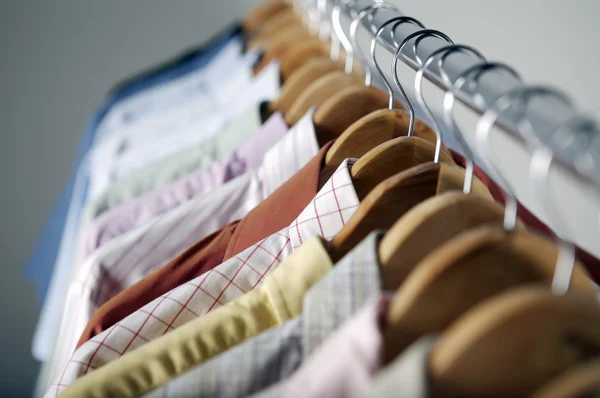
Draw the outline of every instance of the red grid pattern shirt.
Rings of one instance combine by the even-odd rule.
[[[75,349],[78,340],[94,312],[103,304],[123,290],[139,281],[154,270],[162,266],[194,243],[225,225],[241,218],[282,185],[315,156],[319,151],[313,121],[313,108],[274,146],[266,153],[260,168],[235,179],[209,194],[186,203],[123,235],[117,240],[111,241],[95,252],[82,264],[68,290],[59,333],[58,344],[53,360],[52,369],[56,372],[64,367]],[[58,373],[53,373],[52,378],[58,377]]]
[[[318,235],[328,239],[332,238],[355,212],[359,204],[359,200],[354,188],[349,170],[354,161],[346,159],[317,195],[289,227],[272,235],[188,283],[182,285],[153,301],[90,340],[77,349],[61,374],[47,392],[46,397],[54,397],[80,377],[154,340],[170,331],[231,301],[259,285],[272,270],[306,240],[313,236]]]

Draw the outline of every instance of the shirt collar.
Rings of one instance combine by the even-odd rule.
[[[261,170],[263,178],[263,193],[265,198],[271,194],[281,186],[312,159],[319,151],[319,147],[315,131],[313,120],[313,116],[316,108],[312,108],[306,113],[304,117],[293,126],[286,135],[265,154],[262,165]]]
[[[383,231],[375,231],[369,235],[349,253],[336,264],[332,271],[310,289],[304,297],[302,317],[303,317],[303,358],[309,356],[336,329],[359,310],[370,298],[380,295],[382,291],[380,277],[380,273],[377,249],[379,241],[383,235]]]
[[[356,159],[345,159],[309,204],[291,224],[288,229],[293,250],[300,246],[311,236],[318,235],[328,240],[337,234],[356,210],[360,203],[351,178],[350,169]]]

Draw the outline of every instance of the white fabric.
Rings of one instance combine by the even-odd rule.
[[[178,106],[190,96],[212,91],[226,83],[238,72],[242,65],[252,65],[260,55],[254,51],[243,55],[243,39],[234,37],[206,66],[190,72],[182,76],[142,91],[119,101],[113,105],[100,124],[95,135],[95,141],[99,142],[119,133],[122,129],[148,115]]]
[[[359,206],[359,200],[353,185],[350,170],[355,159],[346,159],[302,212],[289,226],[255,244],[211,270],[185,284],[179,286],[148,304],[79,347],[59,377],[48,390],[46,397],[55,397],[69,385],[92,370],[97,369],[159,338],[163,335],[205,314],[238,298],[262,283],[266,277],[307,240],[315,236],[330,239],[338,233]],[[185,312],[180,303],[185,303]]]
[[[90,200],[89,190],[86,199],[85,190],[89,179],[93,178],[91,156],[91,150],[83,160],[77,173],[75,186],[69,208],[64,230],[47,295],[43,305],[33,338],[32,349],[33,356],[40,361],[49,361],[53,351],[65,297],[70,277],[70,269],[74,255],[81,214],[86,202]],[[125,109],[119,108],[129,104],[133,107],[143,108],[147,116],[164,108],[168,108],[168,101],[184,101],[187,93],[194,93],[191,89],[198,74],[206,73],[210,76],[215,75],[219,69],[226,70],[232,70],[244,69],[244,62],[241,66],[239,60],[240,46],[230,45],[225,54],[221,54],[204,68],[197,72],[193,72],[185,76],[146,91],[121,102],[115,106],[116,112],[126,112],[134,108]],[[272,68],[264,75],[259,75],[258,80],[265,76],[265,93],[276,86],[278,92],[279,77],[275,78]],[[101,157],[96,162],[96,168],[102,176],[102,169],[106,166]],[[105,141],[109,145],[116,140],[112,134],[106,133]],[[250,66],[246,64],[246,71],[239,74],[240,78],[250,75]],[[223,78],[216,78],[215,83],[222,82]],[[268,87],[269,83],[275,82],[275,86]],[[227,67],[227,62],[233,64]],[[229,91],[223,94],[231,95]],[[273,69],[278,67],[274,65]],[[236,55],[235,59],[232,54]]]
[[[280,89],[279,63],[272,63],[255,78],[251,77],[251,72],[247,67],[242,67],[236,78],[231,81],[225,89],[192,97],[179,106],[143,119],[123,129],[117,134],[94,147],[90,154],[91,170],[88,197],[92,199],[105,190],[110,183],[148,164],[209,138],[225,128],[251,105],[261,101],[272,100],[278,97]]]
[[[154,270],[165,264],[195,242],[220,228],[227,223],[240,219],[289,179],[316,155],[319,149],[313,122],[313,108],[264,156],[263,165],[257,170],[232,180],[209,195],[191,201],[127,233],[117,240],[111,241],[90,256],[77,272],[77,276],[70,285],[64,310],[52,367],[51,381],[57,378],[57,374],[68,362],[79,338],[93,313],[102,302],[98,302],[98,295],[103,294],[104,290],[118,282],[122,289],[132,285]],[[106,296],[104,302],[111,298]]]

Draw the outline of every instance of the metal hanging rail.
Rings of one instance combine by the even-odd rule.
[[[520,145],[531,150],[543,143],[555,152],[553,166],[565,172],[568,176],[592,188],[600,195],[600,151],[594,151],[592,145],[599,129],[594,119],[581,116],[565,95],[547,90],[532,90],[536,95],[531,94],[529,103],[522,101],[507,112],[500,112],[494,125]],[[484,73],[477,85],[477,90],[470,90],[467,83],[456,94],[456,101],[480,117],[502,96],[518,87],[524,87],[523,83],[511,75],[500,71],[491,70]],[[319,13],[320,23],[325,25],[327,32],[332,32],[332,14],[337,6],[345,22],[345,32],[347,36],[349,23],[365,8],[378,2],[370,0],[310,0],[303,5],[310,16]],[[443,72],[438,66],[438,62],[431,62],[425,74],[425,79],[444,92],[450,90],[456,78],[463,72],[482,61],[470,52],[455,52],[444,61]],[[386,30],[380,35],[377,53],[378,62],[389,81],[393,81],[391,71],[386,62],[390,60],[403,40],[424,28],[414,23],[388,23]],[[404,46],[399,59],[414,72],[418,71],[430,54],[450,43],[439,37],[429,35],[413,38]],[[392,18],[404,15],[392,5],[378,10],[360,21],[363,28],[358,36],[362,49],[354,49],[354,59],[363,64],[371,59],[359,59],[369,54],[369,44],[380,27]],[[549,134],[566,123],[567,128],[560,128],[561,132],[570,131],[571,140],[554,138]],[[412,103],[417,103],[411,82],[404,82],[405,90]],[[430,105],[437,120],[442,120],[441,108]],[[568,140],[570,147],[560,147]],[[515,110],[520,117],[515,117]]]

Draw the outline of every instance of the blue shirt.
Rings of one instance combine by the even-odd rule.
[[[202,48],[179,58],[179,60],[157,69],[143,74],[138,80],[133,80],[121,86],[111,94],[105,104],[92,118],[79,144],[72,174],[48,220],[34,251],[26,265],[25,269],[28,276],[34,283],[40,300],[45,300],[34,338],[32,350],[35,358],[44,362],[50,356],[54,342],[55,326],[61,319],[54,319],[60,316],[59,301],[52,298],[53,293],[62,289],[65,281],[64,275],[55,275],[55,264],[69,262],[73,256],[76,235],[83,207],[86,201],[89,173],[86,155],[93,144],[98,127],[108,112],[122,101],[143,91],[173,80],[206,66],[225,47],[233,40],[241,40],[241,26],[237,24],[223,32],[214,40]]]
[[[97,127],[111,108],[120,101],[151,87],[167,82],[206,65],[232,39],[241,34],[241,27],[238,23],[233,26],[229,27],[206,45],[199,49],[193,50],[166,65],[145,73],[118,86],[111,94],[106,103],[91,119],[78,145],[71,175],[51,212],[32,252],[24,267],[28,277],[35,285],[39,302],[42,303],[46,295],[55,262],[58,254],[58,250],[63,233],[70,201],[73,193],[76,173],[85,155],[92,145]]]

